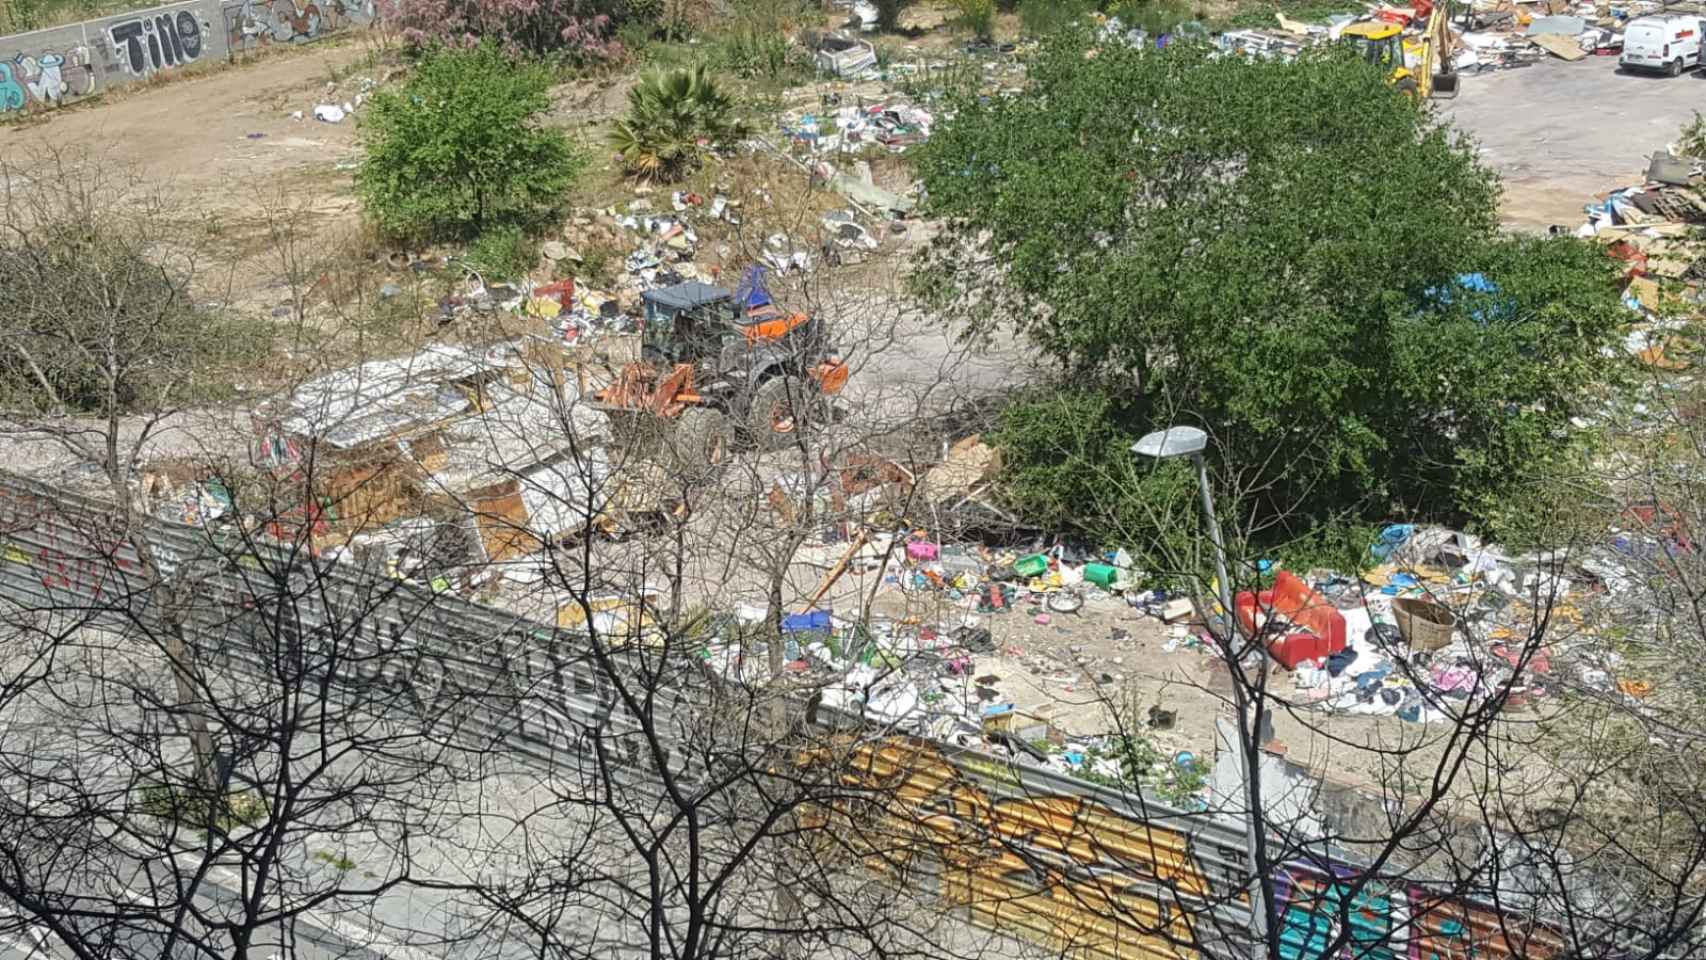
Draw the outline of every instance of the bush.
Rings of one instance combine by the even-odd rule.
[[[141,785],[138,792],[138,807],[141,813],[194,830],[206,829],[211,819],[216,830],[228,832],[240,826],[254,826],[269,817],[270,811],[264,798],[250,791],[231,792],[216,800],[208,795],[207,791],[199,787],[152,782]]]
[[[954,6],[958,14],[956,21],[959,26],[971,33],[977,40],[986,41],[993,39],[995,8],[995,0],[954,0]]]
[[[748,27],[739,27],[716,40],[708,51],[707,60],[714,66],[746,79],[776,81],[810,77],[810,68],[802,52],[792,45],[785,36]]]
[[[556,55],[578,64],[606,62],[620,58],[625,50],[613,37],[620,21],[617,17],[627,11],[618,0],[416,0],[380,0],[379,13],[388,22],[401,30],[405,42],[417,50],[430,50],[439,46],[465,50],[484,42],[494,43],[510,57]]]
[[[374,95],[362,127],[367,154],[357,175],[357,189],[372,220],[389,235],[413,239],[458,238],[476,235],[493,225],[533,223],[552,211],[585,164],[562,131],[538,126],[539,117],[549,108],[550,73],[543,67],[516,64],[489,43],[467,51],[440,51],[424,59],[403,89]]]
[[[1080,533],[1096,544],[1125,546],[1137,554],[1141,565],[1156,571],[1175,571],[1183,549],[1201,524],[1194,474],[1185,464],[1140,462],[1129,450],[1140,434],[1132,427],[1143,419],[1142,411],[1117,402],[1110,394],[1062,384],[1020,394],[1004,408],[998,425],[988,439],[1002,454],[1002,495],[1007,504],[1027,521],[1047,530]]]
[[[1171,32],[1182,23],[1194,19],[1190,8],[1178,0],[1124,0],[1110,5],[1107,11],[1110,16],[1117,16],[1128,29],[1133,28],[1143,30],[1152,37]]]
[[[640,179],[674,181],[698,166],[708,151],[739,136],[742,128],[734,116],[734,101],[719,88],[702,64],[689,68],[655,72],[642,77],[629,94],[629,111],[610,133],[610,143],[616,148],[628,173]]]
[[[1381,74],[1336,48],[1309,52],[1291,61],[1223,58],[1204,45],[1182,43],[1164,53],[1096,42],[1087,29],[1049,36],[1028,64],[1029,86],[1017,97],[959,101],[916,160],[933,215],[946,225],[920,281],[944,316],[979,332],[1020,330],[1084,389],[1099,384],[1150,415],[1120,426],[1131,434],[1177,422],[1200,424],[1216,438],[1209,454],[1241,488],[1243,523],[1277,539],[1325,522],[1402,518],[1479,527],[1533,496],[1534,481],[1574,470],[1584,431],[1579,420],[1618,365],[1604,361],[1629,313],[1618,302],[1615,271],[1601,250],[1572,238],[1519,238],[1499,231],[1497,177],[1478,161],[1473,145],[1390,88]]]
[[[1097,0],[1024,0],[1019,4],[1018,12],[1025,35],[1033,37],[1045,36],[1086,17],[1098,9]]]
[[[487,281],[519,278],[531,270],[537,259],[535,246],[518,226],[509,225],[490,228],[483,232],[469,248],[466,257],[467,263]]]

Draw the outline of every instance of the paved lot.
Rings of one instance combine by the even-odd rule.
[[[1531,67],[1465,77],[1456,101],[1440,101],[1442,112],[1479,141],[1484,158],[1506,177],[1504,220],[1515,228],[1542,230],[1551,224],[1580,225],[1583,203],[1611,189],[1640,178],[1650,154],[1674,140],[1695,109],[1706,109],[1706,72],[1694,71],[1677,78],[1618,73],[1614,57],[1591,57],[1573,64],[1550,58]]]

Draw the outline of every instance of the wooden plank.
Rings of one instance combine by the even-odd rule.
[[[1567,36],[1554,34],[1541,34],[1527,38],[1532,42],[1556,56],[1567,61],[1575,61],[1583,59],[1588,56],[1575,38]]]

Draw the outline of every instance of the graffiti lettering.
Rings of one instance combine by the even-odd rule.
[[[95,71],[87,47],[75,46],[67,49],[18,54],[9,62],[0,62],[0,113],[32,107],[51,107],[60,105],[68,100],[88,96],[95,91]]]
[[[190,11],[179,11],[175,14],[165,13],[154,14],[113,24],[108,30],[115,55],[131,74],[140,77],[162,69],[189,64],[199,59],[203,50],[201,24]]]
[[[275,43],[305,43],[355,22],[370,22],[374,16],[372,2],[347,2],[340,0],[244,0],[239,4],[226,7],[224,11],[229,45],[232,50],[246,50]]]

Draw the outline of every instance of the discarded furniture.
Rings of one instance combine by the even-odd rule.
[[[1288,671],[1307,660],[1323,660],[1346,647],[1344,617],[1324,597],[1287,570],[1277,574],[1273,588],[1256,593],[1241,591],[1234,600],[1235,613],[1245,630],[1252,636],[1259,635],[1256,613],[1258,605],[1268,611],[1270,618],[1276,615],[1305,630],[1274,637],[1267,642],[1268,652]]]

